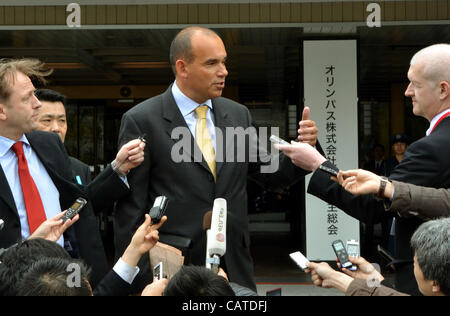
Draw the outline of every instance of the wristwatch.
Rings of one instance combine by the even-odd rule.
[[[129,172],[129,171],[125,173],[125,174],[120,171],[118,165],[117,167],[116,163],[114,159],[111,163],[111,167],[114,172],[120,177],[126,177]]]
[[[384,194],[387,183],[389,178],[382,176],[380,178],[380,184],[379,189],[377,195],[378,197],[383,199],[384,198]]]

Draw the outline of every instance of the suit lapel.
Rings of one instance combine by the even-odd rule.
[[[212,101],[215,121],[216,133],[216,172],[217,178],[224,164],[226,157],[226,149],[231,147],[229,146],[233,146],[234,138],[226,137],[226,127],[233,127],[233,125],[229,122],[228,118],[228,114],[226,109],[226,105],[221,102],[217,102],[217,99]],[[220,131],[221,135],[218,135],[218,130]],[[221,137],[223,139],[218,139]]]
[[[0,191],[0,198],[4,200],[4,201],[14,213],[18,216],[18,213],[12,193],[5,175],[1,166],[0,167],[0,188],[2,188]]]
[[[70,162],[67,164],[60,160],[54,159],[54,155],[51,154],[54,149],[52,146],[57,146],[57,143],[53,142],[40,141],[39,134],[35,138],[33,134],[26,134],[27,137],[31,146],[37,155],[60,194],[60,204],[63,209],[70,205],[77,196],[82,196],[78,187],[72,181],[72,171],[70,166]]]
[[[184,159],[182,160],[191,162],[193,161],[199,164],[209,172],[211,172],[206,162],[203,158],[203,156],[201,161],[195,158],[194,154],[197,150],[200,154],[201,152],[180,111],[175,101],[171,92],[172,85],[162,96],[163,100],[163,117],[168,123],[166,128],[166,132],[172,140],[173,140],[174,144],[182,141],[183,145],[181,148]],[[182,137],[172,138],[172,132],[178,128],[182,128]],[[183,137],[187,137],[190,139],[186,141]]]

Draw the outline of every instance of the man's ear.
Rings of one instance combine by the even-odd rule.
[[[4,103],[0,102],[0,120],[4,121],[5,120],[7,119],[6,106]]]
[[[440,286],[437,281],[433,281],[432,288],[432,293],[439,293],[441,292],[440,287]]]
[[[187,66],[188,66],[186,62],[182,59],[178,59],[175,64],[177,75],[178,76],[179,76],[183,79],[187,79],[188,72],[187,71]]]
[[[446,81],[441,81],[439,85],[440,85],[440,99],[442,100],[446,100],[444,99],[450,98],[450,83]]]

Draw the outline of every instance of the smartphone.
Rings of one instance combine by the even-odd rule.
[[[332,176],[333,176],[337,177],[338,173],[339,172],[334,169],[330,168],[323,165],[321,165],[320,164],[319,169],[331,175]]]
[[[61,218],[63,221],[63,223],[70,219],[72,219],[75,215],[79,213],[87,203],[87,201],[83,198],[79,197],[81,198],[77,198],[75,202],[72,205]]]
[[[292,253],[289,255],[291,258],[303,271],[307,269],[307,263],[310,261],[299,251]]]
[[[274,288],[276,289],[266,291],[266,296],[281,296],[281,288]]]
[[[165,213],[167,206],[168,202],[168,198],[165,196],[158,196],[155,200],[152,208],[150,209],[149,214],[151,218],[152,222],[152,226],[154,224],[160,223],[161,219]]]
[[[360,255],[360,245],[358,241],[354,240],[349,240],[348,242],[347,240],[346,248],[348,255],[353,257],[358,258]],[[353,266],[349,269],[352,271],[356,271],[357,270],[357,266],[355,265],[351,265]]]
[[[153,272],[153,276],[159,280],[161,280],[163,277],[163,264],[164,263],[160,262],[155,266],[154,265]]]
[[[337,240],[332,243],[332,247],[341,265],[341,268],[350,268],[353,264],[349,261],[349,257],[344,244],[341,240]]]
[[[275,135],[271,135],[270,137],[270,141],[274,143],[277,143],[283,145],[291,145],[291,144]]]

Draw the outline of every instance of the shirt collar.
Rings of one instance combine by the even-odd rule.
[[[426,135],[429,136],[431,133],[436,124],[442,116],[443,116],[447,113],[450,112],[450,109],[448,109],[438,114],[431,120],[429,129],[426,131]]]
[[[0,158],[4,156],[11,148],[16,142],[16,141],[10,139],[3,136],[0,136]],[[30,146],[29,142],[25,135],[23,135],[19,141],[20,141]]]
[[[200,104],[194,101],[188,97],[181,91],[177,85],[176,80],[172,86],[172,93],[174,97],[175,101],[179,108],[183,116],[184,117],[188,115],[194,111],[199,105],[207,105],[212,111],[212,103],[211,98],[204,102],[205,103]]]

